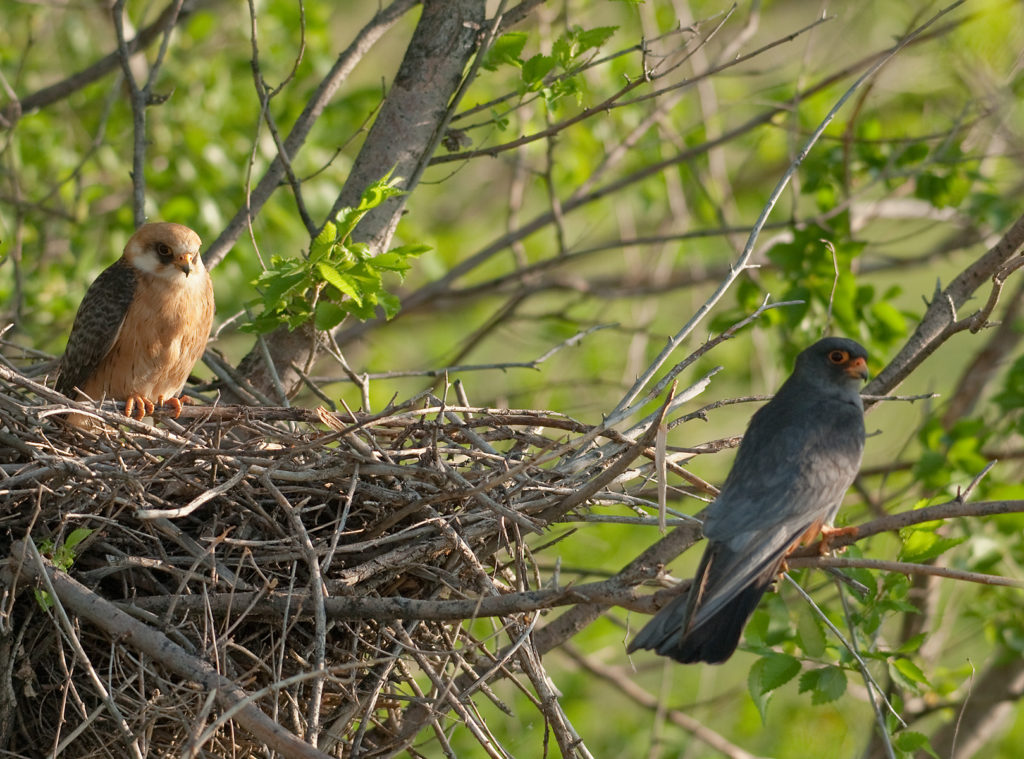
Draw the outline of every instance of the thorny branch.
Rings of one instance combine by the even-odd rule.
[[[982,320],[987,319],[986,308],[961,320],[958,311],[985,281],[997,276],[1024,245],[1024,215],[1022,215],[992,248],[957,275],[945,289],[936,288],[935,294],[919,324],[897,356],[866,387],[865,392],[878,394],[894,390],[920,364],[956,333],[972,329]],[[993,284],[994,291],[1001,287],[1001,282]]]

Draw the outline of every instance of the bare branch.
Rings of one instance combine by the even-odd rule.
[[[870,559],[861,559],[823,556],[814,558],[808,557],[787,559],[787,563],[791,568],[814,567],[858,568],[875,569],[909,575],[928,575],[988,585],[1024,588],[1024,580],[944,567],[933,564],[926,564]]]
[[[122,65],[123,56],[120,49],[111,52],[95,63],[74,75],[25,97],[3,110],[3,117],[14,120],[64,99],[113,71]],[[151,45],[159,36],[175,25],[180,24],[192,15],[200,4],[201,0],[172,0],[169,4],[162,10],[156,20],[138,32],[134,38],[126,43],[127,51],[132,54]],[[10,126],[4,123],[0,118],[0,126]]]
[[[943,290],[938,287],[932,300],[913,334],[898,354],[865,388],[865,393],[882,394],[893,391],[920,364],[954,334],[970,329],[975,324],[973,316],[960,320],[957,313],[984,281],[993,277],[1024,246],[1024,216],[1021,216],[993,247],[965,269]]]

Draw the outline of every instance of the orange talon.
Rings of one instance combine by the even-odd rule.
[[[854,537],[858,535],[858,528],[853,526],[838,528],[822,526],[821,531],[821,539],[817,548],[819,555],[824,555],[831,550],[831,542],[838,537]]]
[[[184,398],[179,398],[173,396],[164,400],[161,396],[160,405],[168,407],[172,410],[172,418],[176,419],[180,416],[183,405]]]
[[[155,406],[149,399],[136,394],[128,396],[125,402],[125,415],[136,420],[141,420],[145,416],[153,413]]]

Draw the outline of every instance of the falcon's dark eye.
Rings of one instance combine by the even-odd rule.
[[[850,359],[848,352],[843,350],[834,350],[828,353],[828,360],[832,363],[838,365],[844,364]]]
[[[170,263],[173,259],[173,253],[170,248],[166,243],[158,242],[155,247],[157,253],[162,263]]]

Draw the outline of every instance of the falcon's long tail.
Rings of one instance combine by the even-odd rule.
[[[682,629],[683,615],[687,599],[685,594],[661,610],[631,643],[629,650],[650,649],[683,663],[691,663],[702,661],[712,664],[722,663],[732,656],[738,646],[744,627],[768,586],[757,583],[742,590],[738,596],[705,622],[684,634]]]

